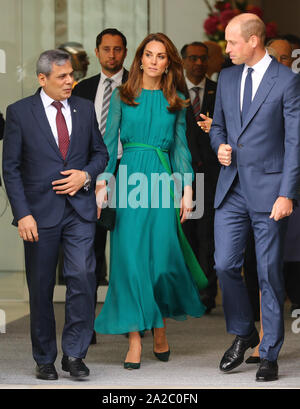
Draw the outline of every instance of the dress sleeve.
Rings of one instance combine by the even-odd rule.
[[[108,151],[109,155],[109,160],[104,172],[97,176],[97,181],[104,180],[109,181],[111,176],[113,176],[116,167],[118,152],[118,147],[119,133],[121,122],[121,118],[122,114],[121,109],[121,102],[119,93],[119,89],[115,89],[112,94],[109,109],[106,126],[106,130],[104,134],[103,139]]]
[[[188,147],[186,136],[186,109],[181,109],[183,110],[178,111],[175,126],[175,130],[174,141],[170,151],[170,160],[173,173],[178,173],[181,177],[183,188],[187,185],[192,185],[193,177],[192,161],[191,154]]]

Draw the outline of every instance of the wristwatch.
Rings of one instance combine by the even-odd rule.
[[[91,183],[91,177],[87,171],[85,171],[86,179],[83,186],[84,190],[87,191],[89,190]]]

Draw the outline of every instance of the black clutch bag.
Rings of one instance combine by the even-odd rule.
[[[97,224],[106,230],[112,231],[113,230],[115,226],[116,214],[116,209],[108,207],[104,208],[101,211],[100,219],[97,220]]]

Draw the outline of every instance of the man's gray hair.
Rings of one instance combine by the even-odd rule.
[[[49,76],[51,73],[53,64],[60,66],[64,65],[68,60],[71,64],[71,58],[70,54],[62,50],[56,49],[54,50],[49,50],[42,53],[39,58],[36,65],[36,73],[37,75],[42,74]]]

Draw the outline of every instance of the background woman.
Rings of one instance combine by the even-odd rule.
[[[142,347],[139,331],[154,329],[154,355],[164,362],[169,359],[170,351],[165,329],[165,318],[173,318],[181,321],[188,315],[199,317],[203,314],[205,309],[200,300],[196,283],[187,267],[178,237],[178,226],[175,206],[163,207],[161,202],[163,198],[158,179],[152,177],[164,173],[168,167],[182,175],[186,173],[192,174],[191,159],[185,136],[185,109],[186,104],[180,91],[184,90],[184,80],[181,60],[175,47],[168,37],[160,33],[148,35],[138,48],[126,83],[112,94],[105,136],[105,141],[111,158],[105,172],[113,174],[116,164],[119,129],[124,151],[118,172],[118,177],[115,192],[120,192],[117,198],[117,209],[115,229],[111,235],[110,280],[105,303],[95,323],[95,330],[101,333],[120,334],[129,332],[129,349],[123,366],[128,369],[139,369]],[[146,176],[147,183],[140,187],[143,198],[139,206],[124,205],[124,200],[133,196],[135,187],[128,183],[129,177],[138,172]],[[191,179],[185,186],[180,208],[181,223],[185,220],[192,207]],[[100,175],[97,185],[98,207],[105,200],[106,190],[105,177]],[[127,179],[123,178],[125,168]],[[160,192],[157,199],[154,192]],[[199,280],[205,281],[205,276]],[[160,205],[154,206],[154,202]]]

